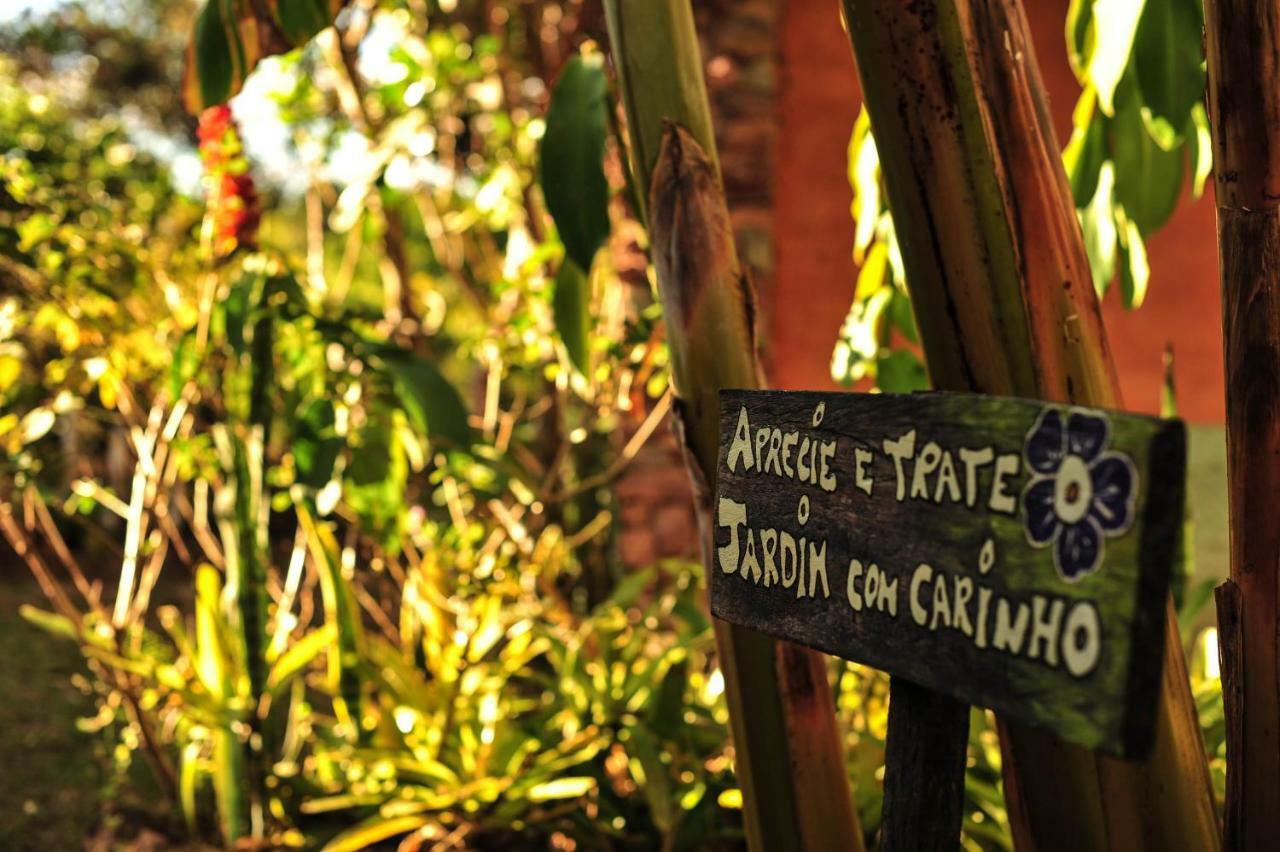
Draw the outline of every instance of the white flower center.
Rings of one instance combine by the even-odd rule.
[[[1055,482],[1054,505],[1055,513],[1062,522],[1072,524],[1084,518],[1088,511],[1092,498],[1092,482],[1088,465],[1079,456],[1069,455],[1063,459]]]

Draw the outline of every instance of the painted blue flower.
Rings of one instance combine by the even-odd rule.
[[[1106,449],[1109,438],[1109,422],[1104,414],[1073,410],[1066,413],[1065,427],[1061,412],[1046,408],[1027,435],[1024,455],[1031,477],[1022,495],[1024,527],[1028,541],[1037,548],[1052,545],[1056,571],[1071,583],[1097,569],[1103,556],[1103,537],[1116,537],[1132,525],[1138,473],[1128,455]]]

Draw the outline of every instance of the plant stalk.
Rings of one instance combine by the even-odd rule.
[[[1024,14],[1016,0],[934,0],[908,5],[876,0],[844,0],[846,20],[872,125],[927,363],[935,387],[1105,407],[1120,407],[1119,388]],[[1006,796],[1018,849],[1215,849],[1218,839],[1208,774],[1174,617],[1166,617],[1166,646],[1156,745],[1146,762],[1130,763],[1094,754],[1017,723],[1002,724]],[[925,764],[899,767],[908,778]]]
[[[762,381],[756,349],[754,293],[739,264],[718,167],[700,55],[689,0],[605,0],[613,57],[628,118],[633,172],[640,188],[649,188],[647,220],[670,349],[677,416],[696,493],[706,562],[713,565],[711,505],[718,460],[719,389],[760,387]],[[716,620],[715,631],[726,687],[749,846],[755,850],[862,850],[862,836],[853,807],[824,656],[813,651]]]

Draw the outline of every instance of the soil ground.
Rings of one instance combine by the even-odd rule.
[[[83,849],[85,840],[100,820],[107,757],[102,739],[77,729],[77,720],[93,714],[93,701],[73,685],[71,676],[84,670],[80,654],[72,644],[55,639],[22,619],[18,612],[20,605],[47,606],[23,564],[0,558],[0,621],[0,851]]]

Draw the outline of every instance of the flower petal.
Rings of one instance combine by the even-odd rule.
[[[1080,523],[1064,526],[1055,546],[1055,561],[1060,574],[1069,581],[1074,581],[1096,569],[1100,561],[1102,550],[1101,535],[1096,525],[1089,517]]]
[[[1093,495],[1090,514],[1104,532],[1114,533],[1128,528],[1133,518],[1133,498],[1136,473],[1130,460],[1125,456],[1118,453],[1106,453],[1091,469]]]
[[[1049,542],[1057,532],[1060,524],[1054,509],[1054,480],[1050,478],[1041,478],[1032,482],[1026,490],[1023,497],[1024,523],[1028,540],[1035,545],[1043,545]]]
[[[1097,457],[1107,443],[1109,427],[1106,417],[1075,411],[1069,415],[1066,428],[1067,453],[1082,457],[1086,461],[1091,461]]]
[[[1043,412],[1026,440],[1025,454],[1028,465],[1033,471],[1043,474],[1051,474],[1056,472],[1064,455],[1063,427],[1061,417],[1058,411],[1050,409]]]

